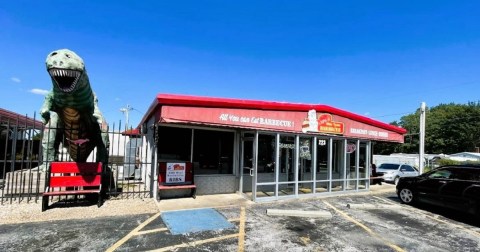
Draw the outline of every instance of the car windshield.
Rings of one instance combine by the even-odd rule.
[[[379,169],[394,170],[398,169],[400,165],[401,164],[391,164],[383,163],[385,164],[381,164],[379,167]]]

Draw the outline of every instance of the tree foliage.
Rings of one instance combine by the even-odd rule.
[[[435,107],[427,108],[426,113],[425,136],[425,153],[441,153],[448,154],[460,152],[474,152],[480,145],[480,102],[470,102],[466,104],[441,104]],[[394,152],[409,153],[418,153],[419,147],[419,123],[420,113],[419,109],[413,113],[402,117],[399,122],[392,122],[391,124],[400,126],[408,130],[407,131],[404,144],[399,144],[377,143],[374,148],[375,154],[389,154]]]

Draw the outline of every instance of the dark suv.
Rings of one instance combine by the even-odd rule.
[[[403,203],[410,204],[417,202],[421,202],[434,205],[458,210],[478,215],[480,215],[480,166],[454,165],[440,167],[416,177],[404,177],[400,179],[396,187],[398,197]]]

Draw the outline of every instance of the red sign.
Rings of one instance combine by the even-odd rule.
[[[333,121],[332,115],[324,113],[317,116],[317,112],[314,110],[309,110],[307,118],[304,119],[302,126],[302,132],[315,132],[333,134],[344,134],[344,123],[340,122]]]

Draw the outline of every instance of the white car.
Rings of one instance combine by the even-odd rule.
[[[418,171],[413,166],[406,164],[387,163],[383,163],[376,169],[378,177],[383,175],[383,177],[384,181],[396,184],[398,183],[400,177],[414,177],[420,175]]]

